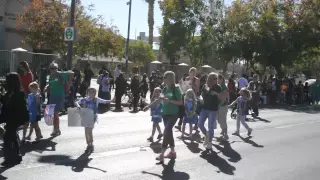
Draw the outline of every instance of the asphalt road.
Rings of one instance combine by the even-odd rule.
[[[190,144],[190,140],[183,141],[177,137],[181,134],[175,129],[177,159],[173,161],[166,160],[164,167],[156,164],[155,158],[160,149],[160,142],[151,144],[146,141],[151,132],[150,112],[141,112],[134,114],[127,112],[116,113],[108,112],[99,116],[99,123],[95,125],[94,136],[95,152],[89,157],[82,155],[86,146],[83,128],[67,127],[67,117],[62,115],[61,122],[62,135],[53,139],[49,137],[52,128],[41,122],[41,127],[44,139],[37,143],[31,141],[21,147],[24,154],[22,163],[10,169],[1,169],[0,179],[19,180],[69,180],[73,179],[112,180],[156,180],[160,179],[171,180],[275,180],[317,180],[320,176],[320,159],[319,155],[320,149],[320,124],[319,115],[314,112],[296,112],[284,110],[263,110],[260,115],[265,119],[249,122],[250,126],[254,129],[252,138],[248,138],[242,127],[242,138],[230,135],[235,129],[235,120],[228,119],[230,138],[229,142],[223,143],[215,139],[213,152],[205,153],[202,144],[196,143]],[[219,138],[220,128],[215,131],[215,136]],[[1,156],[0,161],[4,160]]]

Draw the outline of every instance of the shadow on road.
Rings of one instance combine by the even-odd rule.
[[[257,120],[267,123],[271,123],[271,121],[260,117],[256,117]]]
[[[75,160],[70,158],[70,156],[58,155],[54,155],[44,156],[40,157],[38,161],[41,163],[49,163],[57,165],[71,166],[72,171],[77,172],[82,172],[84,169],[85,168],[97,170],[105,173],[108,172],[99,168],[89,166],[89,162],[93,159],[88,157],[90,156],[90,154],[86,154],[84,153],[76,159]]]
[[[2,173],[9,169],[11,169],[6,167],[1,167],[0,172],[0,180],[4,180],[9,179],[7,177],[3,176],[2,177]]]
[[[192,153],[199,153],[203,150],[199,148],[199,143],[195,142],[190,140],[190,142],[187,142],[185,138],[182,138],[182,140],[183,142]]]
[[[220,141],[220,143],[218,143],[224,147],[218,146],[220,145],[213,144],[214,147],[218,150],[225,156],[229,158],[228,160],[231,162],[235,162],[233,163],[239,162],[242,158],[240,154],[231,147],[231,144],[235,142],[236,141],[232,141],[231,143],[227,141]]]
[[[219,169],[217,172],[218,173],[222,172],[222,173],[230,175],[234,175],[234,171],[237,169],[235,167],[231,165],[224,159],[217,155],[217,153],[211,150],[210,151],[206,150],[201,153],[200,157],[206,160],[211,164]]]
[[[263,109],[280,109],[282,110],[295,112],[302,113],[316,114],[320,113],[320,107],[313,106],[307,105],[283,105],[279,104],[281,105],[271,106],[267,106],[264,108],[260,108]]]
[[[174,170],[175,160],[171,159],[168,163],[167,165],[163,165],[163,168],[162,175],[145,171],[142,171],[142,174],[146,174],[150,175],[155,176],[163,180],[189,180],[190,178],[189,174],[185,173],[186,172],[182,172],[176,171]]]
[[[160,153],[162,148],[161,149],[161,145],[160,141],[162,140],[158,140],[156,141],[151,143],[149,146],[153,151],[153,152],[157,154]]]
[[[260,145],[255,142],[252,140],[251,141],[252,136],[247,137],[245,138],[240,135],[238,137],[244,142],[252,145],[254,147],[261,148],[265,147],[262,145]]]
[[[21,154],[24,155],[29,152],[34,151],[39,153],[43,153],[45,151],[54,151],[57,149],[55,148],[57,143],[52,141],[55,137],[51,137],[47,139],[42,139],[38,141],[31,142],[27,142],[21,145]]]

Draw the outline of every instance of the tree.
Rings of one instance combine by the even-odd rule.
[[[203,15],[205,12],[205,6],[202,0],[177,1],[175,0],[165,0],[160,2],[160,8],[164,17],[164,23],[160,31],[162,47],[165,53],[170,60],[170,64],[174,64],[176,60],[178,60],[179,56],[178,52],[182,50],[186,50],[192,64],[197,64],[200,55],[199,50],[200,46],[196,45],[199,38],[196,38],[197,34],[197,29],[203,21]]]
[[[63,56],[66,54],[67,44],[64,40],[63,33],[65,27],[67,27],[68,17],[68,13],[70,8],[64,0],[52,0],[50,4],[46,4],[41,0],[33,0],[31,3],[18,18],[17,28],[22,31],[26,31],[25,41],[23,42],[35,49],[51,49]],[[74,54],[80,57],[83,57],[87,55],[97,56],[101,55],[110,56],[120,56],[123,48],[123,39],[120,35],[116,27],[112,26],[107,26],[102,20],[101,15],[96,18],[87,14],[87,10],[81,5],[81,1],[77,1],[76,5],[75,26],[78,31],[77,39],[74,44]],[[90,12],[94,6],[90,6]]]
[[[136,41],[134,42],[129,44],[129,46],[128,59],[134,63],[138,65],[144,65],[154,60],[155,60],[156,57],[153,51],[151,46],[148,44],[144,43],[144,41]]]
[[[147,4],[148,2],[148,18],[149,34],[149,43],[151,46],[152,48],[153,44],[153,38],[154,22],[154,8],[155,0],[144,0]]]

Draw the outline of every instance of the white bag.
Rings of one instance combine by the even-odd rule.
[[[68,108],[68,127],[86,127],[93,128],[94,124],[94,114],[92,109],[84,108],[79,109],[77,108]]]
[[[44,119],[45,123],[49,126],[52,126],[53,125],[54,115],[55,104],[48,104],[50,105],[46,105],[44,112]]]

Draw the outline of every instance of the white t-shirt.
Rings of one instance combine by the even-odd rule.
[[[248,80],[246,78],[242,77],[238,80],[238,88],[240,89],[248,86]]]

